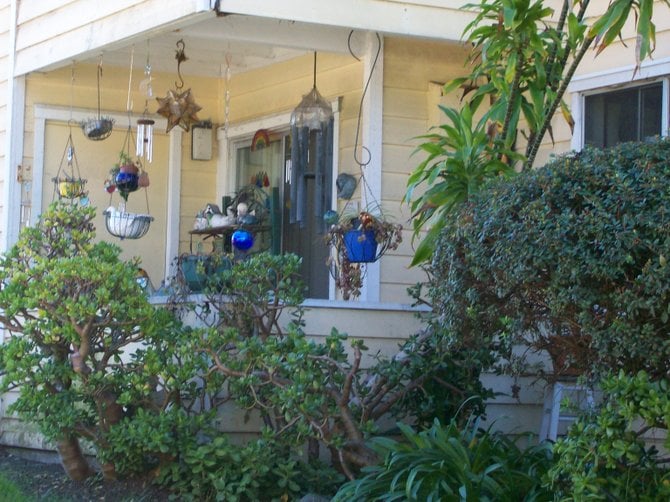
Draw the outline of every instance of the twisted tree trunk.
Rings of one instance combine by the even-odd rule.
[[[60,457],[61,463],[69,478],[75,481],[81,481],[91,476],[94,472],[89,465],[82,452],[78,439],[75,436],[69,435],[57,442],[56,447]]]

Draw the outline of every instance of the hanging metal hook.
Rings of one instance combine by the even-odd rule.
[[[175,82],[175,87],[178,89],[182,89],[184,86],[184,81],[180,69],[180,64],[189,59],[187,57],[185,54],[185,44],[182,38],[176,44],[177,48],[175,58],[178,62],[177,67],[177,71],[180,83]]]

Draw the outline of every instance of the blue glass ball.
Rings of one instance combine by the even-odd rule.
[[[253,247],[254,243],[254,237],[252,233],[246,230],[241,229],[234,231],[231,237],[231,242],[234,247],[242,251],[246,251]]]
[[[132,192],[138,189],[138,175],[133,173],[123,172],[119,172],[116,176],[115,181],[117,188],[121,191]]]

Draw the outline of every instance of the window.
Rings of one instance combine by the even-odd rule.
[[[656,83],[603,93],[589,95],[585,96],[585,110],[584,140],[585,144],[600,147],[609,147],[625,141],[641,141],[662,134],[663,106],[663,82]]]
[[[302,257],[302,275],[307,287],[307,298],[328,299],[330,289],[328,269],[326,265],[328,250],[324,241],[323,210],[318,204],[330,206],[330,194],[332,190],[332,172],[328,175],[320,174],[314,167],[317,154],[312,148],[306,153],[308,160],[304,173],[293,173],[291,138],[288,130],[268,131],[268,144],[254,148],[250,139],[235,142],[233,147],[236,179],[235,192],[250,184],[255,185],[265,192],[270,215],[268,232],[258,233],[256,249],[268,249],[275,253],[294,253]],[[297,221],[292,211],[302,200],[304,215]],[[302,187],[296,192],[297,177],[302,180]],[[320,204],[318,193],[324,194]],[[328,164],[332,169],[332,156]]]

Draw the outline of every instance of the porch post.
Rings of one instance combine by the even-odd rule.
[[[365,52],[363,58],[363,89],[370,77],[370,82],[363,104],[362,144],[369,150],[370,160],[369,164],[363,168],[370,190],[370,194],[363,193],[363,206],[372,201],[365,200],[368,195],[380,204],[382,203],[382,155],[383,143],[382,132],[383,110],[383,80],[384,40],[381,34],[378,39],[374,32],[367,32],[365,42]],[[364,301],[376,303],[380,301],[380,263],[378,261],[367,265],[367,272],[360,298]],[[362,161],[366,160],[366,154],[362,152]]]
[[[7,109],[6,136],[4,148],[4,181],[2,193],[2,219],[0,223],[0,251],[6,251],[18,238],[20,223],[21,186],[17,181],[18,166],[23,162],[23,139],[25,108],[25,80],[23,76],[15,78],[17,0],[12,0],[10,7],[10,17],[9,38],[6,105]]]

